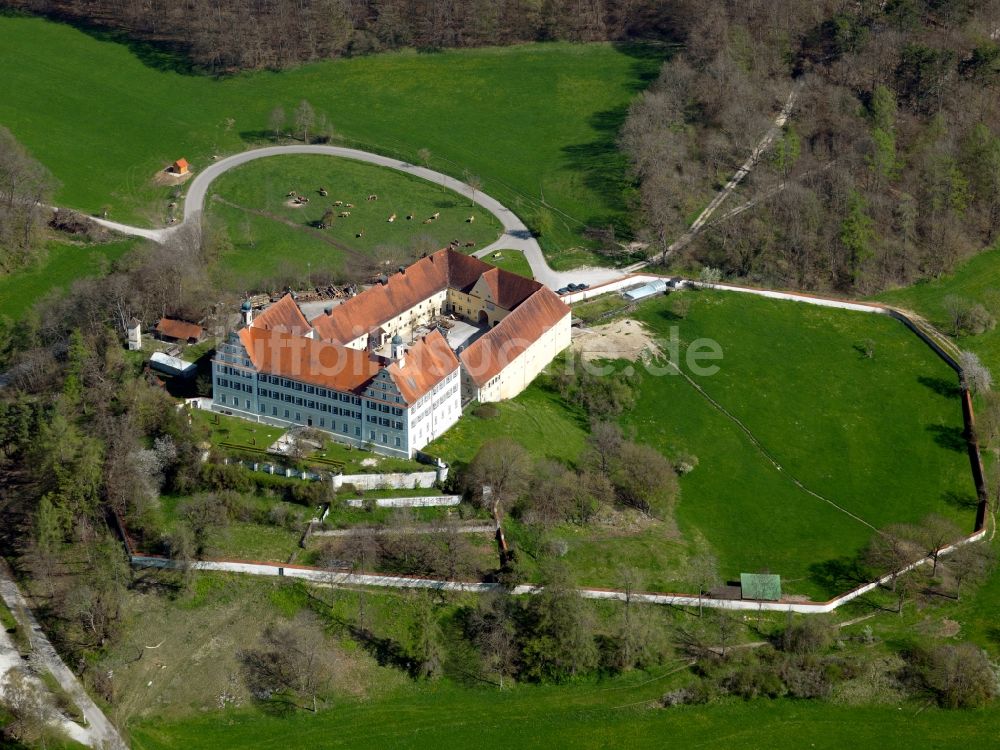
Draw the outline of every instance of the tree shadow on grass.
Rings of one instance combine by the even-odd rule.
[[[943,448],[957,452],[965,452],[967,449],[967,444],[963,428],[950,426],[933,424],[926,427],[926,430],[934,436],[934,441]]]
[[[917,379],[919,383],[923,385],[939,395],[950,398],[956,396],[961,392],[957,383],[944,378],[920,376]]]
[[[869,582],[871,578],[864,564],[860,552],[852,556],[845,556],[813,564],[809,568],[809,577],[827,596],[832,597],[842,594],[861,585]]]
[[[18,17],[30,17],[38,15],[51,21],[68,25],[100,42],[111,42],[125,46],[141,62],[148,67],[160,71],[177,73],[182,75],[199,76],[211,75],[211,71],[195,65],[189,57],[190,49],[189,45],[163,42],[154,42],[132,38],[126,32],[98,24],[83,18],[60,12],[56,9],[29,14],[14,10],[0,9],[0,15]]]
[[[943,500],[949,505],[961,510],[966,510],[975,509],[978,505],[978,501],[977,496],[953,491],[947,491],[942,494]]]

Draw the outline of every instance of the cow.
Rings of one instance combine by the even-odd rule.
[[[377,201],[379,197],[375,194],[371,194],[367,196],[366,200],[371,201]]]
[[[394,213],[388,217],[387,222],[391,223],[395,222],[397,215]]]
[[[346,211],[342,211],[338,214],[340,218],[346,218],[350,216],[352,212]]]

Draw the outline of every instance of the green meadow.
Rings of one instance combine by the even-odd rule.
[[[124,44],[44,19],[0,15],[0,70],[4,71],[4,96],[0,101],[0,121],[61,180],[58,203],[92,213],[107,205],[112,219],[162,226],[170,189],[152,185],[153,174],[182,155],[197,170],[207,165],[211,156],[234,153],[270,139],[267,116],[278,105],[291,113],[303,98],[331,120],[338,142],[417,161],[420,148],[431,150],[430,166],[460,178],[466,172],[480,176],[484,188],[541,231],[541,239],[553,262],[564,267],[592,257],[581,248],[583,226],[615,224],[627,230],[630,184],[614,139],[631,100],[657,72],[667,49],[653,46],[546,44],[428,53],[411,51],[317,63],[287,71],[244,74],[218,79],[185,73],[183,62],[161,55],[147,65]]]
[[[292,155],[255,160],[224,174],[211,187],[212,199],[207,210],[208,220],[225,224],[234,247],[220,258],[219,279],[233,289],[251,288],[262,278],[297,275],[306,283],[310,271],[339,272],[374,255],[412,258],[411,250],[434,251],[456,240],[480,249],[497,239],[502,229],[497,219],[463,197],[424,180],[395,171],[345,159],[324,156]],[[331,226],[320,229],[318,225],[331,207],[336,213]],[[308,198],[309,203],[297,205],[287,197],[290,191]],[[327,189],[328,197],[319,195],[320,188]],[[370,195],[377,195],[379,200],[365,200]]]

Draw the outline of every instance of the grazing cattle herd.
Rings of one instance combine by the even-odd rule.
[[[333,227],[336,219],[346,219],[352,216],[350,210],[355,205],[340,199],[332,201],[323,217],[313,225],[320,229],[329,229]],[[286,192],[287,205],[296,207],[305,205],[309,203],[309,198],[293,189]],[[449,244],[448,248],[457,249],[462,247],[469,248],[476,246],[475,241],[462,242],[456,239]],[[441,212],[436,212],[423,220],[423,224],[430,224],[438,220],[441,216]],[[330,195],[327,187],[319,187],[316,191],[320,197],[326,198]],[[386,223],[396,223],[398,214],[392,211],[386,218]],[[359,239],[365,236],[365,228],[361,228],[356,231],[355,237]],[[378,201],[378,195],[373,193],[366,196],[366,201]],[[411,211],[405,217],[407,221],[415,220],[415,212]],[[464,221],[470,224],[475,221],[475,215],[469,215]]]

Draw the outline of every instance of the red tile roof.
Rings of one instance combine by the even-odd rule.
[[[412,405],[448,375],[455,371],[459,366],[459,362],[446,340],[439,331],[435,330],[416,343],[406,352],[403,367],[395,361],[386,368],[407,405]]]
[[[317,317],[312,322],[319,336],[324,339],[345,344],[377,328],[384,323],[448,287],[468,292],[483,274],[494,268],[477,258],[447,249],[443,249],[417,261],[400,273],[389,276],[386,284],[378,284],[334,308],[330,314]],[[538,286],[536,282],[525,280]]]
[[[337,344],[325,342],[277,329],[268,330],[252,326],[239,331],[240,341],[246,349],[255,368],[260,372],[292,378],[303,382],[344,391],[357,390],[373,378],[381,368],[379,361],[370,357],[366,351],[350,349]]]
[[[200,339],[205,330],[199,325],[182,320],[172,319],[164,317],[160,319],[155,329],[160,335],[180,340]]]
[[[259,328],[267,330],[276,330],[303,335],[309,332],[310,326],[297,304],[290,294],[286,294],[277,302],[273,304],[253,319],[250,325],[254,328]]]
[[[554,325],[570,314],[570,310],[555,293],[546,287],[542,286],[487,333],[471,344],[460,355],[461,361],[477,386],[482,387]]]
[[[190,166],[186,159],[181,158],[176,160],[173,165],[176,170],[180,171],[186,170]]]

